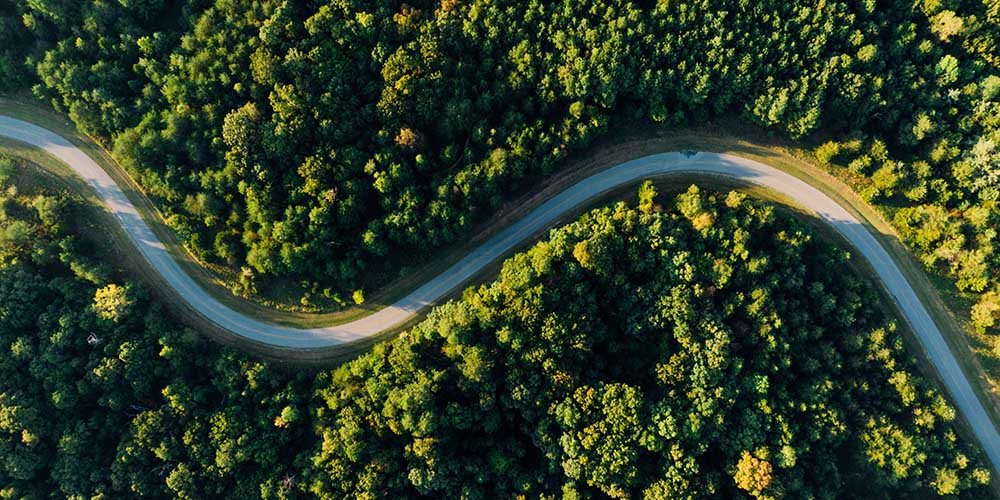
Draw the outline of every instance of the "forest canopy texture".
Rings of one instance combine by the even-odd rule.
[[[335,371],[290,370],[250,359],[173,325],[143,289],[100,260],[99,242],[73,236],[73,227],[90,218],[77,197],[32,187],[15,161],[0,159],[0,371],[0,498],[178,498],[182,499],[501,498],[895,498],[930,493],[984,499],[990,477],[975,449],[955,435],[955,411],[919,372],[870,286],[847,268],[849,254],[817,239],[800,223],[738,193],[706,194],[694,187],[674,200],[660,200],[646,185],[638,210],[622,204],[594,211],[508,261],[497,279],[434,311],[423,323]]]
[[[994,250],[1000,218],[1000,0],[774,1],[477,0],[407,1],[64,0],[0,1],[0,88],[26,88],[68,114],[82,130],[103,140],[157,202],[183,240],[203,259],[239,271],[236,293],[253,294],[259,281],[281,277],[302,285],[303,303],[343,304],[352,289],[378,285],[399,274],[398,255],[412,256],[455,241],[529,180],[553,171],[562,159],[617,124],[652,122],[685,125],[731,113],[791,138],[833,137],[816,152],[820,161],[846,165],[865,198],[883,208],[926,265],[949,274],[960,291],[971,294],[971,318],[981,333],[1000,329],[1000,258]]]

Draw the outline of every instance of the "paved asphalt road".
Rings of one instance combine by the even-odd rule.
[[[952,398],[975,432],[995,469],[1000,471],[1000,437],[929,314],[886,251],[859,221],[834,201],[808,184],[782,171],[748,159],[722,154],[695,152],[657,154],[622,163],[585,179],[555,196],[513,225],[498,233],[447,270],[394,304],[366,317],[346,324],[312,329],[298,329],[268,324],[245,316],[224,306],[201,288],[181,269],[108,174],[83,152],[58,135],[26,122],[0,115],[0,135],[36,146],[61,160],[92,185],[144,256],[177,292],[207,319],[236,334],[260,342],[288,348],[314,348],[341,344],[371,336],[404,322],[460,285],[477,271],[502,256],[520,242],[544,229],[566,212],[611,189],[647,178],[673,173],[700,173],[727,176],[769,188],[786,195],[824,220],[845,237],[870,263],[906,318],[939,373]]]

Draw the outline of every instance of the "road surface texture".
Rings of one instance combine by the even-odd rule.
[[[363,318],[345,324],[311,329],[298,329],[264,323],[227,308],[195,283],[177,264],[112,178],[94,161],[64,138],[27,122],[0,115],[0,135],[38,147],[65,163],[92,186],[151,265],[182,298],[207,319],[234,334],[260,342],[287,348],[316,348],[342,344],[372,336],[405,322],[458,287],[484,267],[501,257],[521,242],[543,230],[569,211],[612,189],[648,178],[676,173],[694,173],[727,176],[771,189],[786,195],[830,225],[847,239],[870,263],[906,318],[958,407],[979,439],[995,470],[1000,471],[1000,437],[934,322],[890,256],[871,233],[846,210],[820,191],[787,173],[754,161],[730,155],[700,152],[678,152],[658,154],[625,162],[589,177],[553,197],[516,223],[501,231],[444,272],[394,304]]]

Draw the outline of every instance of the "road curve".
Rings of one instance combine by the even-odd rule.
[[[94,161],[63,137],[27,122],[0,115],[0,135],[38,147],[65,163],[92,186],[148,261],[191,306],[209,320],[234,334],[264,343],[287,348],[314,348],[343,344],[371,336],[403,323],[459,286],[480,269],[501,257],[515,246],[550,225],[565,213],[611,189],[647,178],[676,173],[694,173],[722,175],[765,187],[782,193],[813,212],[846,238],[870,263],[904,315],[941,377],[954,402],[980,441],[995,470],[1000,471],[1000,437],[934,322],[893,260],[872,234],[850,213],[826,195],[794,176],[758,162],[730,155],[700,152],[678,152],[657,154],[625,162],[589,177],[553,197],[516,223],[498,233],[444,272],[394,304],[366,317],[346,324],[312,329],[298,329],[268,324],[245,316],[224,306],[193,281],[177,264],[112,178]]]

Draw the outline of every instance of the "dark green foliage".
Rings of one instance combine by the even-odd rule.
[[[29,81],[30,69],[25,63],[25,55],[31,48],[32,43],[30,34],[20,19],[20,14],[23,8],[18,6],[16,0],[0,0],[0,93],[21,88]]]
[[[26,22],[36,42],[25,45],[40,80],[34,91],[68,113],[82,129],[113,143],[116,158],[156,197],[169,222],[196,253],[229,266],[253,268],[260,280],[286,276],[318,290],[336,285],[342,295],[361,286],[376,286],[398,274],[397,256],[431,251],[460,237],[531,176],[549,173],[567,154],[607,130],[611,120],[695,123],[722,113],[740,113],[750,121],[797,139],[818,130],[854,137],[818,151],[821,162],[841,161],[871,179],[862,194],[888,209],[903,206],[895,222],[928,263],[951,271],[960,289],[978,294],[998,288],[996,241],[997,210],[1000,148],[1000,60],[997,47],[1000,12],[995,1],[788,2],[595,0],[555,2],[492,0],[392,1],[154,0],[139,2],[29,2],[23,6],[0,7],[0,41]],[[941,235],[917,235],[911,227],[933,210],[944,210]],[[1000,323],[983,305],[976,316],[983,330]]]
[[[496,283],[467,291],[463,300],[436,309],[424,323],[330,376],[321,376],[317,428],[321,435],[306,488],[330,498],[398,498],[402,497],[523,498],[646,498],[739,497],[748,493],[769,498],[905,497],[927,489],[976,496],[988,473],[971,465],[970,452],[955,440],[952,408],[914,372],[914,361],[902,350],[900,335],[873,305],[879,301],[871,289],[843,269],[846,254],[811,238],[804,228],[732,193],[722,202],[692,190],[678,198],[675,209],[660,214],[618,207],[595,211],[506,263]]]
[[[80,221],[78,201],[18,189],[5,181],[0,189],[0,463],[0,498],[257,498],[268,484],[280,484],[297,452],[313,441],[307,419],[294,417],[308,408],[312,375],[307,369],[294,373],[218,347],[195,333],[177,326],[141,288],[121,280],[120,271],[104,269],[90,259],[101,254],[86,241],[68,234],[64,221]]]
[[[644,492],[650,497],[761,494],[775,498],[905,496],[932,489],[976,498],[988,477],[975,452],[954,435],[953,411],[916,371],[891,324],[872,308],[878,297],[843,268],[844,253],[813,240],[803,228],[734,193],[721,202],[692,190],[665,211],[638,211],[619,206],[594,212],[508,262],[495,284],[469,290],[462,301],[443,306],[413,330],[335,371],[285,370],[218,347],[190,331],[177,327],[139,286],[121,280],[118,270],[98,267],[84,255],[101,255],[66,230],[76,224],[78,202],[11,186],[9,179],[0,191],[0,481],[2,498],[460,498],[583,498]],[[0,159],[4,171],[17,172],[8,160]]]

